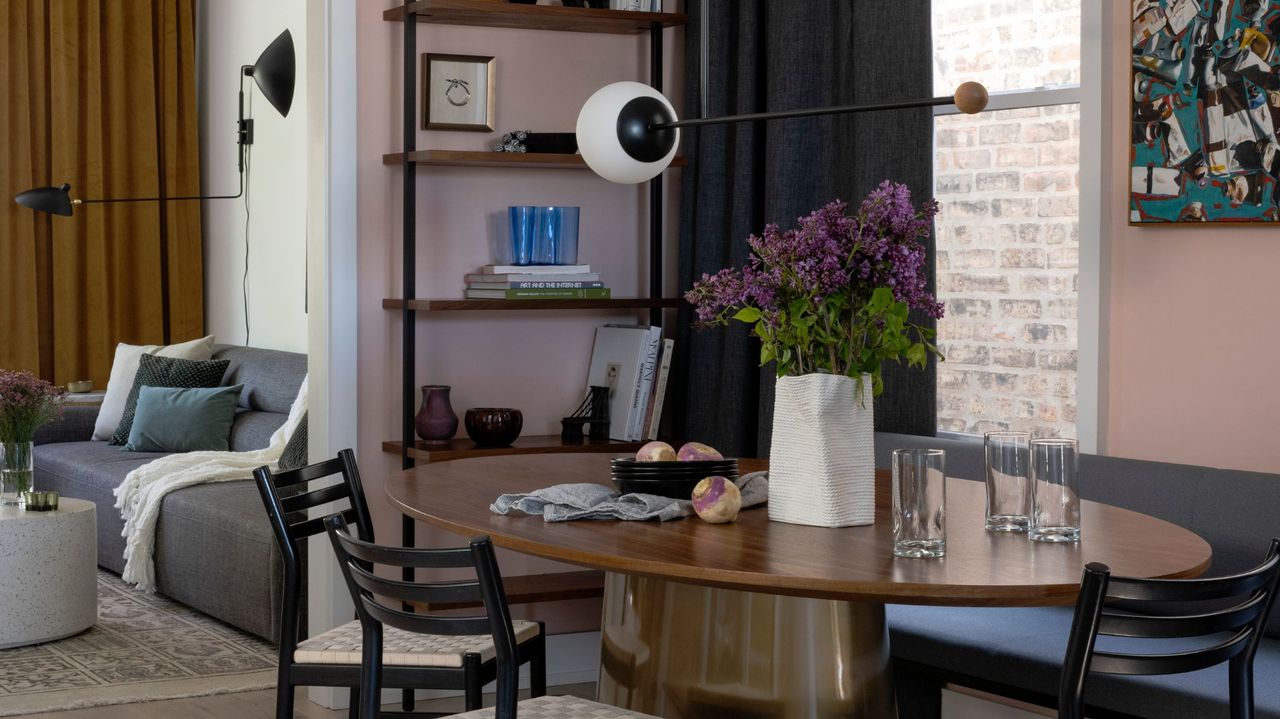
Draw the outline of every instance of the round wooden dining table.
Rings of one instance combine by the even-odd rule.
[[[1104,562],[1118,575],[1152,578],[1190,578],[1208,570],[1211,547],[1195,533],[1154,517],[1104,504],[1082,501],[1080,542],[1073,544],[1036,544],[1023,535],[986,532],[984,483],[949,477],[946,489],[946,557],[935,559],[897,559],[891,553],[890,477],[877,472],[875,524],[859,527],[827,528],[770,522],[763,506],[743,510],[735,523],[714,525],[693,517],[663,522],[585,521],[546,523],[540,516],[498,515],[488,507],[502,493],[526,492],[561,483],[610,483],[609,454],[560,454],[487,457],[424,465],[392,477],[385,488],[391,503],[404,514],[463,536],[489,535],[500,548],[606,571],[599,701],[665,717],[895,717],[885,603],[1005,607],[1073,604],[1085,563]],[[767,468],[762,460],[739,460],[742,473]]]

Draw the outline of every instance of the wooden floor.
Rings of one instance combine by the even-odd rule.
[[[274,689],[196,698],[110,706],[38,714],[39,719],[172,719],[176,717],[183,719],[209,719],[218,718],[241,719],[269,719],[275,715],[275,694]],[[334,719],[348,716],[347,711],[333,711],[319,707],[305,699],[304,690],[299,690],[294,719]],[[425,711],[462,711],[461,697],[448,699],[419,702],[417,709]],[[549,693],[594,698],[595,685],[591,683],[550,687]],[[493,695],[486,695],[486,705],[492,704]]]

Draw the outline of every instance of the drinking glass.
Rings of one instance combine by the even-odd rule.
[[[535,232],[533,258],[533,264],[562,265],[576,263],[577,257],[580,208],[575,206],[538,207],[535,214]]]
[[[911,558],[931,558],[944,556],[946,547],[945,520],[946,488],[945,465],[945,451],[938,449],[898,449],[893,451],[892,474],[892,487],[894,556]]]
[[[1002,431],[985,433],[984,438],[986,465],[986,530],[1000,532],[1026,532],[1029,526],[1030,496],[1029,454],[1030,433]]]
[[[511,254],[511,265],[526,265],[535,264],[535,235],[536,215],[538,208],[531,206],[510,206],[509,211],[509,230]]]
[[[1078,491],[1078,445],[1075,439],[1035,439],[1030,442],[1032,499],[1030,538],[1035,541],[1048,542],[1078,542],[1080,535],[1080,503]]]

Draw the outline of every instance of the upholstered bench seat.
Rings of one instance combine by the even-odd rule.
[[[894,658],[1053,697],[1057,696],[1059,676],[1072,617],[1071,608],[966,608],[890,605],[886,609]],[[1163,676],[1138,677],[1091,674],[1086,691],[1086,704],[1137,716],[1160,717],[1203,717],[1226,716],[1227,664],[1195,672]],[[1262,641],[1255,659],[1255,706],[1257,719],[1280,719],[1280,665],[1280,641]],[[1142,640],[1100,639],[1099,648],[1115,651],[1138,648]],[[1162,645],[1161,651],[1174,651],[1179,647]],[[1140,647],[1150,652],[1152,646],[1149,642]]]
[[[544,696],[538,698],[521,701],[518,705],[518,719],[654,719],[650,716],[570,696]],[[496,713],[493,707],[453,715],[453,719],[492,719]]]
[[[463,655],[471,653],[478,654],[484,663],[496,658],[496,651],[491,635],[469,635],[455,636],[418,634],[387,627],[383,633],[383,666],[458,667],[463,666]],[[293,655],[296,663],[357,665],[361,663],[362,647],[362,629],[359,621],[352,621],[301,642]],[[517,643],[521,644],[539,635],[539,626],[536,622],[513,621]]]

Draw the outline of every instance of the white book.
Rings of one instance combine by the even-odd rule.
[[[596,330],[587,382],[587,386],[609,386],[610,412],[610,439],[628,441],[628,429],[631,425],[634,402],[640,379],[643,353],[647,351],[650,336],[648,329],[635,327],[621,327],[605,326]]]
[[[633,411],[631,417],[631,424],[628,429],[628,436],[631,441],[641,441],[646,430],[645,421],[657,372],[658,363],[662,344],[662,328],[654,326],[648,328],[648,338],[641,360],[641,375],[633,400]]]
[[[647,424],[644,440],[657,440],[659,432],[664,401],[672,361],[674,346],[674,339],[664,339],[662,351],[650,407],[646,414]]]
[[[529,265],[525,266],[507,265],[487,265],[481,269],[481,273],[487,275],[510,274],[540,275],[557,274],[572,274],[591,273],[590,265]]]
[[[548,273],[537,274],[521,273],[499,274],[473,273],[465,275],[465,281],[469,283],[482,282],[488,283],[509,282],[546,281],[571,282],[600,282],[600,274],[588,272],[586,273],[552,273],[549,277]]]

